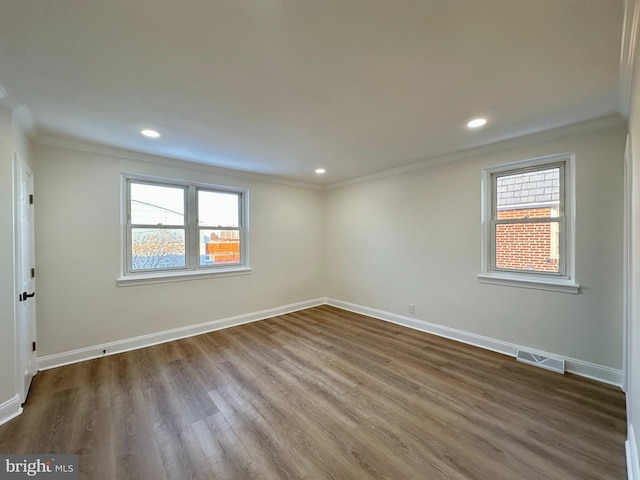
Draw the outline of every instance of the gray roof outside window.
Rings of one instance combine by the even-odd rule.
[[[560,196],[560,172],[558,166],[554,168],[536,171],[503,176],[498,177],[496,181],[497,195],[497,207],[502,210],[506,207],[511,208],[534,207],[538,204],[548,206],[553,204],[558,205]]]

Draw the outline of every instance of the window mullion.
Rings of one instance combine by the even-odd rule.
[[[188,266],[190,270],[196,270],[198,266],[199,238],[197,210],[197,191],[196,187],[191,185],[187,187],[187,216],[186,220],[187,238],[186,240],[188,256]]]
[[[566,206],[565,185],[566,187],[565,180],[565,167],[563,163],[559,169],[559,215],[563,217],[566,215]]]
[[[561,217],[543,217],[521,218],[494,219],[496,224],[520,224],[543,223],[549,223],[558,222],[560,218],[564,218],[560,216]]]

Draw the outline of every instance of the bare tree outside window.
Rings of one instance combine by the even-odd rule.
[[[167,271],[169,276],[175,278],[188,272],[227,272],[232,268],[246,268],[247,214],[248,191],[234,188],[202,184],[190,184],[182,182],[144,177],[126,178],[126,201],[125,205],[126,224],[123,275],[136,274],[141,276],[151,273],[155,279],[161,271]]]
[[[185,240],[183,231],[176,229],[133,229],[132,236],[132,270],[148,270],[162,268],[185,267]]]

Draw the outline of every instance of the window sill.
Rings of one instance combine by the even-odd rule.
[[[534,278],[522,275],[517,275],[490,273],[478,274],[478,281],[482,283],[516,287],[575,294],[579,294],[580,286],[572,281],[563,279],[538,278]]]
[[[244,275],[251,274],[252,268],[243,266],[229,268],[201,271],[192,271],[194,270],[154,273],[145,273],[128,275],[119,277],[116,281],[116,286],[121,287],[173,282],[225,277]]]

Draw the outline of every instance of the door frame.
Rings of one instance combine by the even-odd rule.
[[[31,210],[30,223],[31,236],[30,245],[25,249],[23,242],[24,235],[21,218],[24,205],[22,198],[22,186],[25,175],[31,178],[30,195],[34,194],[33,187],[34,175],[32,170],[21,158],[18,153],[14,152],[14,230],[15,234],[14,265],[15,278],[14,319],[15,331],[14,335],[16,362],[15,372],[17,393],[21,404],[25,402],[33,376],[37,373],[37,363],[36,354],[31,343],[36,341],[36,307],[34,299],[30,300],[32,313],[26,321],[23,317],[24,313],[21,297],[25,272],[21,269],[23,256],[28,255],[29,262],[35,269],[34,216]],[[35,278],[30,277],[30,284],[35,292]],[[33,209],[33,204],[27,204],[27,208]]]

